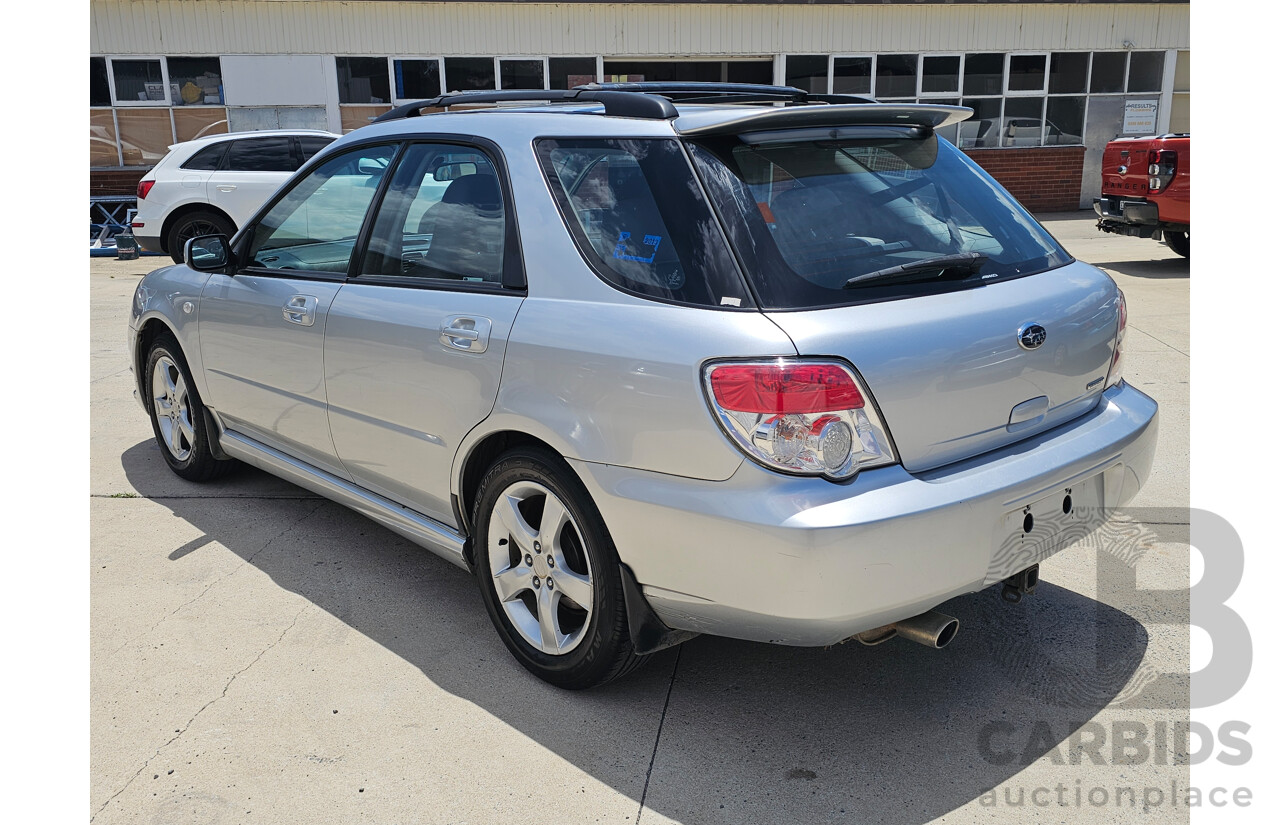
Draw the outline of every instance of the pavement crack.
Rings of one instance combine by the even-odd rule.
[[[1177,348],[1154,335],[1138,327],[1134,326],[1133,329],[1162,345],[1189,358],[1190,357],[1189,353]]]
[[[132,368],[126,367],[108,375],[102,376],[96,379],[91,379],[90,384],[92,385],[117,376],[123,373],[130,372]]]
[[[677,673],[683,645],[677,647],[675,660],[672,671],[664,704],[656,734],[652,753],[646,774],[635,825],[638,825],[642,817],[652,773],[660,743],[662,731]]]
[[[110,656],[114,657],[124,649],[153,633],[159,626],[178,613],[204,596],[217,584],[236,573],[245,566],[252,563],[254,559],[276,541],[292,531],[295,526],[307,520],[321,508],[327,500],[322,500],[321,503],[304,515],[292,521],[278,533],[269,539],[259,548],[231,570],[207,584],[198,594],[175,608],[163,616],[146,631],[130,639],[111,652]]]
[[[133,783],[166,748],[184,735],[197,718],[213,705],[226,696],[230,688],[237,678],[253,667],[294,628],[303,614],[313,606],[308,602],[297,612],[288,626],[271,642],[265,647],[245,666],[231,675],[219,694],[207,702],[163,744],[139,768],[125,783],[122,787],[104,802],[91,817],[91,822],[115,799],[127,790]]]

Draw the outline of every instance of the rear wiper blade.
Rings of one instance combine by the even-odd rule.
[[[844,288],[855,288],[871,282],[897,279],[902,277],[936,270],[939,275],[948,271],[963,270],[970,274],[977,272],[988,260],[988,256],[975,252],[969,252],[924,259],[878,270],[851,278],[844,284]]]

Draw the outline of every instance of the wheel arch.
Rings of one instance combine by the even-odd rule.
[[[166,253],[173,254],[168,247],[168,237],[175,222],[182,217],[197,212],[208,212],[224,219],[231,225],[233,234],[240,228],[234,219],[223,210],[207,201],[193,201],[184,204],[172,210],[164,219],[160,232],[160,242],[162,250]]]
[[[454,491],[452,496],[455,515],[464,536],[471,536],[471,511],[475,503],[475,497],[485,473],[500,455],[515,447],[535,447],[544,449],[558,456],[563,456],[563,452],[543,439],[517,429],[499,429],[478,436],[464,445],[455,475]],[[468,541],[468,551],[472,542]]]

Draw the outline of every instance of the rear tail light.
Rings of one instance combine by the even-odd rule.
[[[151,189],[155,185],[155,180],[142,180],[138,182],[137,191],[137,200],[144,200]]]
[[[708,366],[704,372],[704,386],[718,421],[737,447],[750,458],[768,468],[788,473],[846,479],[865,468],[896,462],[884,426],[854,372],[838,362],[788,359],[774,359],[766,361],[721,363]]]
[[[1116,302],[1118,319],[1116,340],[1113,352],[1113,356],[1107,383],[1108,388],[1119,383],[1122,377],[1123,355],[1123,344],[1127,327],[1127,305],[1124,293],[1117,288],[1117,295]]]
[[[1150,192],[1158,192],[1166,188],[1171,182],[1177,171],[1177,152],[1168,150],[1161,151],[1151,150],[1148,156],[1149,163],[1148,170],[1149,177],[1148,188]]]

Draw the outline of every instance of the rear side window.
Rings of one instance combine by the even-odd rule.
[[[604,280],[626,291],[661,300],[706,306],[745,307],[753,304],[711,212],[704,201],[691,168],[678,141],[666,139],[629,140],[542,140],[537,143],[539,158],[562,215],[584,257]]]
[[[302,160],[304,163],[320,151],[329,145],[335,138],[321,137],[309,137],[305,136],[299,138],[302,156]]]
[[[299,166],[292,149],[292,140],[288,137],[271,137],[236,140],[230,146],[227,168],[232,171],[290,172],[296,170]]]
[[[220,142],[213,145],[203,148],[185,162],[180,168],[191,170],[204,171],[213,171],[218,169],[225,154],[228,146],[228,142]]]

